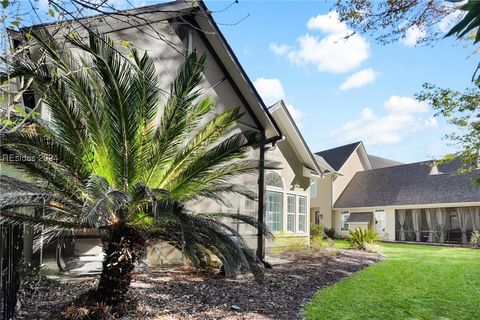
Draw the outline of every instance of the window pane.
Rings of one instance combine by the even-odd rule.
[[[266,186],[276,187],[279,188],[283,188],[283,183],[281,178],[277,173],[273,172],[268,172],[265,178]]]
[[[350,214],[349,211],[345,211],[341,212],[341,230],[348,230],[348,225],[347,220]]]
[[[302,232],[306,232],[306,215],[299,215],[299,231]]]
[[[304,197],[299,197],[299,214],[306,214],[306,198]]]
[[[317,196],[317,178],[316,180],[314,177],[313,182],[310,187],[310,197],[312,198],[316,198]]]
[[[273,231],[280,231],[282,228],[282,223],[283,201],[283,193],[267,191],[266,193],[267,199],[266,221],[266,225]]]
[[[298,221],[298,226],[299,232],[306,232],[306,214],[307,210],[306,206],[307,200],[306,202],[306,197],[298,197],[298,216],[299,214]]]
[[[296,204],[296,197],[293,195],[287,195],[287,231],[291,232],[295,232],[295,224]]]

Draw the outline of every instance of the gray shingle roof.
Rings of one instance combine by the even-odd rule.
[[[318,152],[316,154],[324,158],[332,168],[338,171],[348,159],[361,142],[357,142],[350,144],[330,149]]]
[[[478,175],[478,171],[468,174],[456,174],[454,171],[459,164],[451,163],[439,166],[438,170],[440,174],[430,174],[432,161],[421,162],[371,170],[357,172],[336,202],[334,207],[339,208],[372,207],[394,205],[408,205],[465,202],[480,202],[480,186],[472,184],[472,178]]]

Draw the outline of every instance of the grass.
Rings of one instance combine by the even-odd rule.
[[[388,256],[386,260],[371,266],[319,292],[315,296],[305,307],[304,314],[306,319],[359,319],[437,319],[450,320],[465,319],[480,319],[480,250],[464,248],[441,247],[421,245],[393,244],[381,244],[380,251]]]

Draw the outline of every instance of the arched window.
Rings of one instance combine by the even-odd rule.
[[[266,175],[265,182],[266,180],[266,186],[271,187],[279,188],[283,189],[283,183],[281,177],[275,172],[268,172]]]

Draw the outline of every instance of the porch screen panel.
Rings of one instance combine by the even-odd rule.
[[[468,221],[470,216],[469,213],[469,209],[467,208],[457,208],[457,216],[461,231],[462,235],[462,242],[463,244],[467,242],[467,233],[466,235]]]
[[[420,231],[421,221],[421,209],[412,209],[412,216],[413,226],[415,234],[416,240],[417,242],[421,241],[421,235]]]
[[[266,225],[273,231],[282,231],[282,223],[283,201],[283,194],[279,192],[267,191],[266,194],[266,202],[267,206],[266,215]]]
[[[401,210],[397,210],[397,214],[400,228],[399,233],[399,239],[397,240],[404,241],[405,241],[405,233],[404,228],[406,217],[406,210],[402,209]]]

